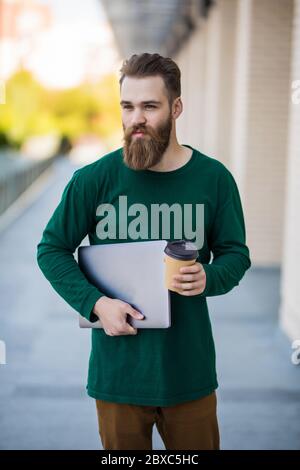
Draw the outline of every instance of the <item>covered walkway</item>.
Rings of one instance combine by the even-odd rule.
[[[57,204],[66,183],[76,168],[67,159],[61,158],[54,162],[53,171],[40,187],[35,200],[19,217],[0,233],[0,257],[1,261],[0,284],[1,309],[0,328],[0,338],[6,342],[7,364],[0,367],[0,449],[98,449],[101,445],[98,436],[95,402],[86,395],[85,389],[90,343],[90,332],[78,329],[78,314],[57,295],[43,276],[35,262],[36,246],[46,223]],[[216,346],[219,383],[219,418],[221,434],[221,445],[223,449],[300,449],[300,368],[291,362],[291,343],[278,327],[279,283],[280,272],[276,269],[251,267],[238,287],[226,295],[208,299]],[[155,427],[153,437],[153,449],[165,449]]]

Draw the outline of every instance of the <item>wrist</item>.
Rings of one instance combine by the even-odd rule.
[[[105,296],[101,296],[97,301],[94,306],[92,312],[93,310],[93,313],[99,317],[101,317],[100,316],[102,312],[103,307],[107,304],[107,300],[109,300],[109,297]]]

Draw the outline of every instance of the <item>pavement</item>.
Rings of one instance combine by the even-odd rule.
[[[36,195],[0,233],[0,258],[1,262],[0,281],[0,339],[6,344],[6,364],[0,364],[0,449],[102,449],[98,433],[95,400],[87,396],[85,388],[87,377],[90,342],[90,330],[81,330],[78,326],[78,314],[56,294],[41,272],[36,262],[36,247],[46,223],[59,201],[64,187],[77,167],[64,157],[55,161],[46,181],[36,185]],[[300,449],[300,367],[291,362],[291,342],[278,327],[278,312],[280,301],[280,268],[266,268],[253,266],[245,275],[238,286],[226,295],[207,299],[215,341],[219,387],[217,391],[221,449]],[[155,426],[153,430],[153,450],[165,449]]]

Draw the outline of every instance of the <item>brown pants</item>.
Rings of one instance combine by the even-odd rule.
[[[217,417],[217,404],[216,393],[215,392],[205,397],[171,406],[161,407],[115,403],[97,399],[96,404],[98,419],[99,432],[104,450],[152,450],[152,429],[155,422],[166,449],[179,450],[219,450],[219,433]]]

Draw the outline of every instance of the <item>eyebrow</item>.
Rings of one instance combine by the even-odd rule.
[[[147,101],[143,101],[140,103],[145,104],[151,104],[149,103],[156,104],[161,104],[161,102],[159,101],[153,100],[149,100]],[[127,104],[132,104],[131,101],[122,100],[120,103],[120,105]]]

